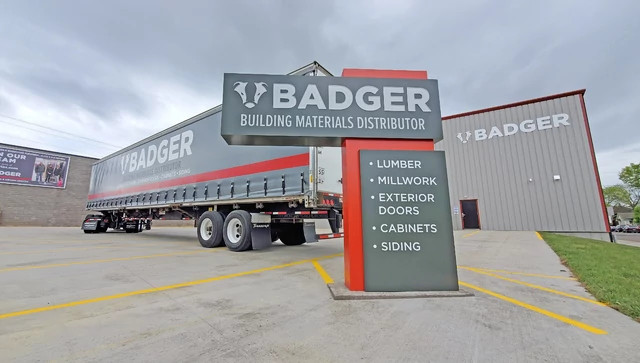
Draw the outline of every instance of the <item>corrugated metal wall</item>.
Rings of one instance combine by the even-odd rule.
[[[594,170],[585,119],[579,93],[568,96],[492,111],[454,118],[443,121],[444,140],[436,143],[436,150],[444,150],[446,154],[454,230],[462,228],[461,215],[455,213],[463,199],[477,199],[481,228],[488,230],[526,230],[606,232],[598,185]],[[567,127],[558,121],[556,128],[551,118],[551,128],[540,130],[525,132],[520,128],[521,122],[564,113],[569,116]],[[518,132],[513,135],[476,140],[475,129],[485,129],[488,137],[494,125],[504,134],[503,124],[518,124]],[[554,180],[554,175],[559,175],[561,180]],[[467,130],[472,134],[467,141]],[[548,126],[546,120],[542,120],[543,126]]]

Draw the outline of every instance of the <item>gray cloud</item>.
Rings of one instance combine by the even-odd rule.
[[[517,2],[498,3],[487,1],[440,2],[406,1],[319,2],[303,1],[246,1],[227,2],[191,1],[180,3],[159,1],[57,2],[17,1],[0,5],[0,28],[4,41],[0,42],[0,81],[54,103],[60,113],[84,111],[93,114],[106,136],[115,128],[131,126],[137,131],[122,141],[131,142],[181,120],[164,117],[163,107],[175,106],[184,117],[201,112],[202,103],[211,100],[210,108],[220,101],[220,89],[223,72],[284,73],[316,59],[339,76],[343,67],[407,69],[427,69],[432,77],[440,80],[442,108],[445,115],[584,88],[596,151],[601,152],[636,143],[640,127],[634,118],[640,111],[640,65],[638,61],[640,40],[639,3],[634,1],[590,2],[579,1]],[[166,105],[177,97],[184,99],[180,104]],[[192,104],[184,97],[201,97]]]

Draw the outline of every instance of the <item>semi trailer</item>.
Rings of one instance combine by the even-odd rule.
[[[296,245],[321,239],[341,237],[342,213],[342,184],[341,149],[328,147],[229,146],[220,135],[222,105],[204,112],[97,161],[92,167],[86,210],[91,211],[82,222],[82,230],[86,233],[106,232],[109,228],[135,234],[151,228],[153,219],[193,219],[200,245],[208,248],[226,245],[232,252],[266,248],[278,239],[286,245]],[[316,62],[289,73],[302,76],[332,76]],[[327,220],[332,233],[317,234],[315,220]]]

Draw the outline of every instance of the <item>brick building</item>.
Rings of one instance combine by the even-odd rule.
[[[4,144],[0,145],[0,164],[0,171],[4,171],[0,179],[0,226],[80,226],[83,218],[87,213],[85,207],[89,186],[92,164],[98,159]],[[61,160],[56,165],[65,165],[65,171],[55,176],[51,173],[50,183],[43,182],[47,177],[47,170],[38,175],[38,170],[34,168],[34,163],[49,160]],[[56,184],[56,179],[63,179],[64,183],[60,180],[60,185]]]

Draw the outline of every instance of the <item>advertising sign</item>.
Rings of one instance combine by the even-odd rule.
[[[360,150],[364,268],[365,291],[458,291],[458,286],[445,158],[444,151],[416,151]]]
[[[323,146],[339,146],[344,138],[424,139],[441,140],[442,136],[441,115],[437,80],[362,78],[316,77],[247,74],[225,74],[224,81],[221,134],[229,144]]]
[[[10,148],[0,147],[0,183],[24,185],[55,188],[65,188],[68,172],[70,158],[66,156],[48,154]]]

